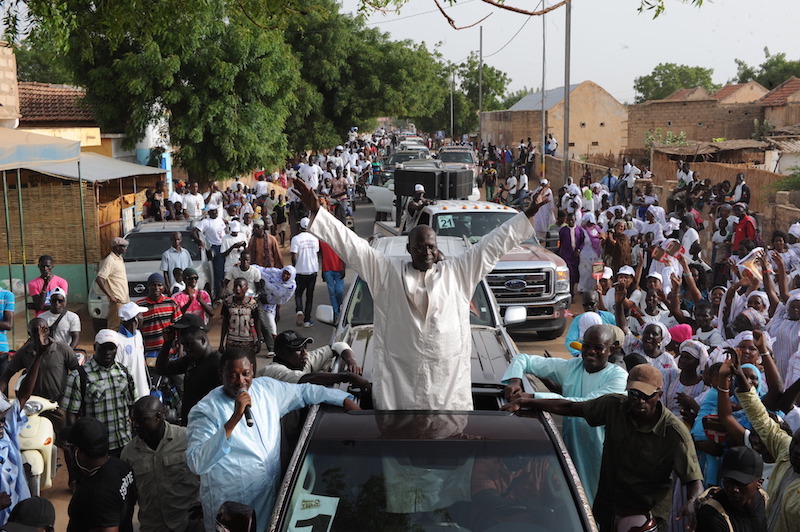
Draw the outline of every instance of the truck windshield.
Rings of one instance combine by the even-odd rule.
[[[124,262],[147,261],[160,261],[162,255],[171,245],[170,239],[172,232],[143,232],[139,233],[132,233],[126,236],[129,245],[124,257]],[[181,246],[189,251],[193,261],[200,261],[200,250],[198,245],[193,239],[191,233],[183,230]]]
[[[440,160],[445,163],[455,163],[476,164],[473,156],[470,152],[464,151],[442,151],[439,156]]]
[[[471,243],[476,243],[484,236],[503,223],[518,213],[514,210],[507,211],[473,212],[453,212],[436,214],[432,226],[437,235],[446,236],[467,236]],[[537,244],[536,240],[532,238],[523,243],[527,244]]]
[[[569,482],[550,442],[474,440],[460,433],[458,426],[441,424],[425,427],[426,432],[453,430],[453,434],[404,436],[387,431],[387,436],[378,441],[362,441],[350,439],[346,441],[312,441],[293,487],[281,530],[332,531],[372,530],[395,531],[453,530],[493,532],[585,530]]]
[[[368,284],[358,277],[345,313],[346,322],[353,326],[370,325],[374,323],[373,300]],[[494,317],[489,307],[489,303],[483,284],[479,283],[470,302],[470,321],[471,325],[495,327]]]
[[[392,166],[396,164],[405,162],[410,160],[419,158],[418,153],[401,153],[397,154],[392,154],[388,160],[388,165]]]

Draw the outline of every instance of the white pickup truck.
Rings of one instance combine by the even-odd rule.
[[[558,338],[566,327],[566,312],[571,302],[568,267],[561,257],[541,246],[534,236],[504,255],[486,279],[503,313],[510,306],[526,306],[527,318],[525,322],[508,328],[514,331],[534,331],[544,339]],[[518,213],[515,209],[491,202],[456,200],[439,200],[418,211],[416,217],[406,222],[405,232],[417,225],[423,224],[431,226],[438,235],[463,237],[473,244],[496,227]],[[375,222],[373,233],[377,236],[398,236],[402,231],[392,222]]]

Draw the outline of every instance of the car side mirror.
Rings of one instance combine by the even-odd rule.
[[[318,305],[315,312],[315,317],[317,321],[329,325],[335,325],[334,312],[332,306],[328,305]]]
[[[513,306],[507,308],[505,312],[503,321],[505,326],[514,325],[524,323],[527,319],[527,309],[523,306]]]

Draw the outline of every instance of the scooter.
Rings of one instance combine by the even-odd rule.
[[[39,396],[31,396],[24,406],[24,411],[28,418],[27,423],[21,428],[18,439],[23,461],[29,486],[32,496],[39,496],[42,490],[51,489],[57,470],[57,454],[58,450],[55,444],[55,436],[52,422],[41,414],[58,408],[59,404]]]

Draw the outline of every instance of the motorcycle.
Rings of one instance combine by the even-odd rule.
[[[19,444],[28,483],[32,496],[39,496],[42,490],[51,489],[57,470],[57,454],[58,450],[55,444],[55,435],[52,422],[41,414],[58,408],[59,404],[39,396],[30,396],[23,409],[28,418],[27,423],[21,428],[18,439]]]

